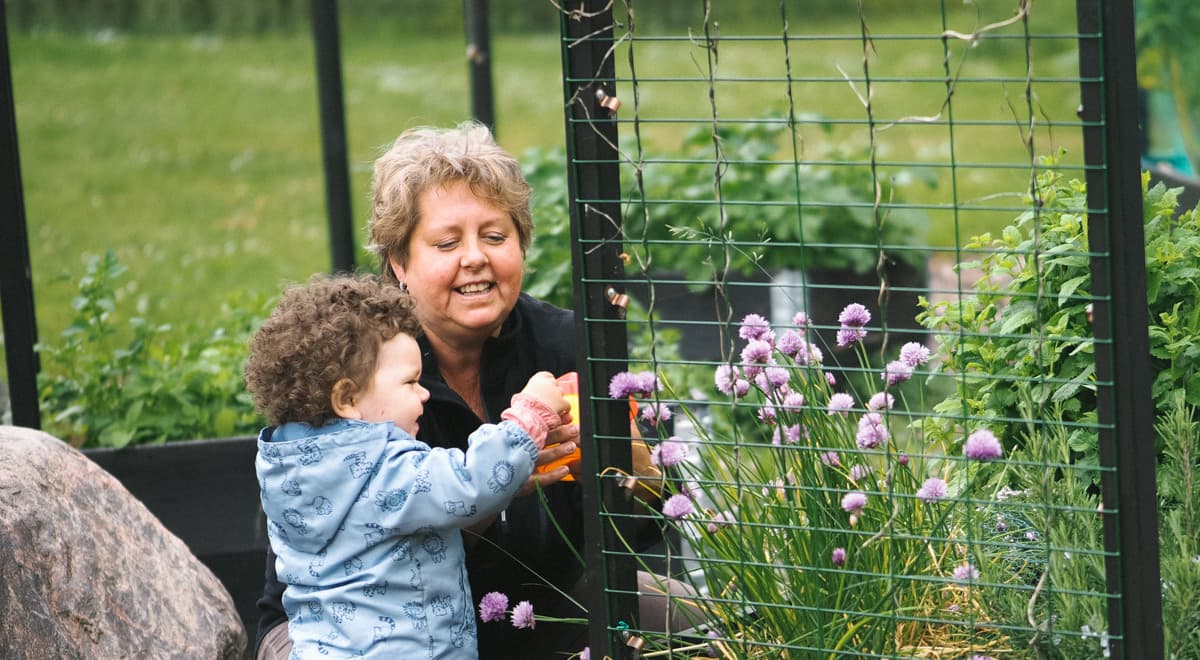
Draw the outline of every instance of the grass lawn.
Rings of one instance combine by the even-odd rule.
[[[9,35],[40,339],[54,342],[71,318],[71,298],[88,256],[111,249],[130,270],[121,293],[128,308],[158,322],[185,324],[213,319],[231,294],[272,295],[284,281],[299,281],[330,267],[311,38],[307,33],[251,37],[32,34]],[[944,248],[1007,221],[1017,213],[972,208],[1015,203],[1003,193],[1025,190],[1029,175],[1023,132],[1028,123],[1023,39],[984,40],[976,47],[949,41],[951,61],[960,78],[950,107],[945,100],[940,14],[890,18],[870,26],[876,39],[871,65],[875,150],[881,176],[895,176],[907,201],[929,206],[934,223],[930,248]],[[462,36],[396,35],[344,27],[342,39],[346,111],[356,223],[365,227],[371,161],[401,130],[419,124],[447,125],[466,118],[469,106]],[[851,15],[836,23],[791,19],[790,34],[815,37],[789,46],[792,97],[797,114],[825,117],[832,129],[803,124],[797,134],[803,158],[818,159],[840,147],[870,145],[858,19]],[[561,149],[564,141],[558,36],[494,36],[493,57],[499,142],[518,155],[531,147]],[[686,25],[633,44],[638,87],[638,129],[648,150],[673,150],[686,129],[711,122],[706,51],[688,44]],[[779,39],[723,42],[713,91],[722,120],[737,121],[786,112],[788,71]],[[1035,149],[1041,155],[1065,146],[1073,163],[1081,160],[1079,130],[1067,124],[1047,129],[1046,122],[1073,122],[1079,86],[1072,38],[1033,40]],[[622,147],[633,154],[633,98],[627,45],[616,51],[622,98]],[[1074,20],[1069,12],[1033,24],[1040,32],[1071,34]],[[951,27],[969,31],[978,23],[974,16],[950,14]],[[923,35],[922,39],[889,39],[886,35]],[[1020,24],[1001,33],[1020,37]]]

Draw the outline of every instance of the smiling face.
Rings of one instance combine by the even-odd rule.
[[[496,334],[504,320],[515,305],[521,290],[524,264],[524,255],[515,223],[508,214],[473,194],[467,184],[458,182],[428,190],[419,197],[419,220],[410,237],[407,262],[403,265],[393,256],[389,260],[398,280],[405,284],[413,299],[426,336],[450,345],[481,343],[488,337]]]
[[[350,396],[347,401],[334,400],[335,411],[342,417],[376,423],[389,421],[415,437],[418,429],[417,421],[430,394],[419,382],[422,368],[422,361],[419,347],[415,339],[408,334],[400,333],[380,344],[375,372],[368,383]]]

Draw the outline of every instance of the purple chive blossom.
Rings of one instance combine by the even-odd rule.
[[[876,448],[886,442],[889,436],[882,417],[879,413],[870,412],[863,415],[859,422],[858,429],[856,436],[857,446],[861,449],[869,449]]]
[[[803,394],[796,392],[789,392],[784,397],[781,406],[784,410],[793,411],[798,411],[803,407],[805,400]]]
[[[867,334],[866,329],[855,327],[851,328],[843,327],[838,330],[836,336],[836,344],[840,347],[845,347],[861,341],[866,338]]]
[[[657,377],[652,371],[644,371],[636,374],[638,381],[640,392],[643,396],[651,396],[655,392],[660,390],[661,386]]]
[[[687,444],[676,439],[669,439],[657,445],[651,451],[651,462],[665,468],[673,467],[684,461],[688,454],[688,448]]]
[[[672,412],[666,403],[648,403],[640,407],[640,417],[651,426],[655,427],[661,422],[669,421],[672,417]]]
[[[844,510],[851,513],[858,513],[866,506],[867,498],[866,494],[859,491],[853,491],[845,495],[841,501],[841,505]]]
[[[751,313],[745,316],[739,329],[739,336],[746,341],[759,340],[763,340],[771,338],[773,334],[769,322],[765,318],[758,314]]]
[[[980,461],[987,461],[1002,457],[1003,452],[1002,446],[994,434],[989,429],[980,429],[971,433],[964,444],[964,455],[968,458]]]
[[[842,413],[843,415],[853,407],[855,403],[851,395],[843,392],[838,392],[831,396],[828,403],[828,414]]]
[[[848,475],[851,480],[855,482],[861,481],[871,473],[871,467],[861,464],[855,464],[850,469]]]
[[[719,512],[714,515],[707,526],[708,532],[715,534],[721,527],[734,523],[734,518],[732,513],[727,511]]]
[[[776,412],[775,407],[769,404],[765,404],[758,409],[757,417],[764,423],[773,423],[776,419]]]
[[[781,431],[777,426],[772,429],[771,445],[777,447],[782,445],[782,436]]]
[[[955,567],[952,575],[955,580],[961,582],[965,582],[978,579],[980,575],[979,571],[971,564],[968,562]]]
[[[513,609],[511,615],[511,620],[513,627],[521,629],[534,629],[536,624],[532,604],[526,600],[522,600]]]
[[[743,349],[741,356],[743,362],[747,364],[767,365],[772,349],[768,342],[761,340],[751,340]]]
[[[839,547],[832,551],[831,561],[834,566],[842,566],[846,563],[847,555],[845,548]]]
[[[834,451],[826,451],[820,455],[820,459],[823,464],[829,467],[840,467],[841,463],[838,454]]]
[[[823,364],[823,354],[819,347],[810,343],[809,346],[809,362],[813,364]]]
[[[717,367],[714,373],[714,382],[717,390],[723,394],[728,395],[732,393],[734,384],[738,377],[738,370],[730,365],[725,364]]]
[[[785,355],[796,360],[801,353],[807,349],[807,342],[804,338],[803,334],[794,330],[787,330],[782,333],[777,340],[776,345],[777,349]]]
[[[578,655],[578,660],[591,660],[590,655],[590,647],[584,647]]]
[[[870,321],[871,315],[868,309],[860,303],[850,303],[841,311],[838,317],[838,321],[842,326],[851,327],[863,327]]]
[[[867,410],[876,411],[887,409],[892,409],[894,402],[894,398],[890,393],[884,392],[878,392],[871,397],[867,404]]]
[[[926,503],[933,503],[943,498],[947,495],[947,485],[945,481],[936,477],[931,477],[925,481],[915,494],[922,501]]]
[[[901,347],[899,359],[906,364],[914,368],[923,365],[928,362],[931,356],[931,352],[929,348],[918,342],[908,342]]]
[[[837,333],[837,338],[836,342],[839,347],[844,347],[865,339],[867,333],[865,328],[871,317],[866,307],[857,303],[851,303],[845,307],[839,315],[838,320],[841,326]]]
[[[784,368],[776,366],[768,366],[765,371],[767,381],[771,387],[766,389],[770,389],[779,388],[787,384],[789,380],[790,374],[788,370]]]
[[[504,619],[508,606],[509,601],[508,596],[500,592],[489,592],[482,597],[479,603],[479,607],[480,619],[484,622],[500,621]]]
[[[909,463],[909,458],[907,454],[899,454],[897,458],[898,464],[902,466],[907,466]]]
[[[802,333],[806,332],[811,323],[808,315],[804,312],[797,312],[793,318],[793,323],[800,331]]]
[[[667,499],[663,504],[662,511],[665,516],[672,519],[679,519],[692,514],[694,511],[694,506],[691,499],[684,495],[680,494],[676,494]]]
[[[900,360],[896,360],[888,363],[885,368],[882,377],[888,386],[892,386],[909,380],[912,376],[913,370],[912,366]]]
[[[740,398],[745,397],[748,393],[751,387],[750,381],[740,378],[739,378],[734,382],[733,393],[735,397]]]
[[[824,376],[827,383],[830,387],[835,387],[837,384],[837,380],[835,376],[830,372],[825,372]]]
[[[794,444],[798,442],[800,438],[802,429],[799,424],[794,424],[790,425],[785,425],[783,428],[784,441],[789,444]]]
[[[650,396],[660,388],[657,376],[652,372],[620,372],[613,376],[609,386],[609,394],[612,399],[624,399],[631,396],[638,397]]]

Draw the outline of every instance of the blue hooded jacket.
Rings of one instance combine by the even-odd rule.
[[[531,437],[512,421],[482,425],[469,438],[467,451],[431,447],[391,424],[338,419],[317,428],[299,422],[264,429],[259,436],[256,469],[278,576],[287,586],[282,599],[294,644],[293,657],[477,658],[474,604],[467,577],[460,529],[502,510],[531,473],[538,451]]]

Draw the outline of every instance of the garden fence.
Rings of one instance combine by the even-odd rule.
[[[578,328],[588,370],[582,384],[589,545],[584,551],[596,588],[587,603],[592,657],[1163,657],[1163,643],[1143,218],[1143,184],[1139,169],[1132,1],[1033,3],[1028,0],[929,3],[885,16],[863,0],[830,17],[810,18],[803,2],[763,2],[756,13],[701,1],[687,20],[656,21],[654,2],[562,2],[562,48]],[[671,596],[672,611],[688,623],[665,634],[637,620],[635,569],[674,577],[693,591]],[[662,476],[631,475],[629,395],[640,404],[637,425]],[[1147,192],[1147,217],[1168,207],[1162,190]]]

